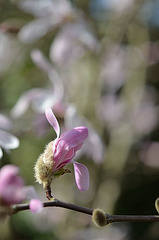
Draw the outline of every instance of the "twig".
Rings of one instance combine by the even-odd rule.
[[[52,201],[44,202],[43,205],[43,207],[59,207],[68,209],[83,213],[87,214],[92,215],[93,211],[93,209],[88,208],[79,206],[74,204],[64,202],[57,200],[59,199],[55,199]],[[10,214],[14,214],[20,211],[27,210],[29,210],[29,204],[16,204],[18,205],[13,205],[12,208],[12,213]]]
[[[115,222],[152,222],[159,221],[159,215],[110,215],[105,213],[106,219],[106,224],[112,223]],[[84,207],[69,203],[63,202],[57,199],[55,199],[55,200],[43,203],[43,207],[59,207],[68,209],[86,214],[91,215],[93,214],[94,209],[92,209]],[[18,204],[12,206],[12,210],[11,215],[24,210],[29,210],[29,204]]]

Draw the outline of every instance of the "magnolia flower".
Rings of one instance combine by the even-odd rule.
[[[29,205],[30,210],[34,213],[37,213],[41,211],[43,207],[43,205],[41,201],[38,197],[35,190],[32,186],[24,186],[24,184],[23,180],[19,175],[19,168],[13,165],[6,165],[0,169],[0,206],[6,206],[9,208],[13,204],[18,204],[22,202],[27,199],[30,200]]]
[[[17,167],[13,165],[6,165],[0,169],[0,202],[2,202],[9,205],[11,204],[15,204],[19,203],[23,201],[25,197],[23,190],[24,185],[23,180],[19,175],[18,177],[19,171],[18,167]]]
[[[89,173],[87,168],[83,165],[72,160],[76,153],[82,146],[84,142],[88,136],[88,129],[84,126],[80,126],[68,131],[67,131],[60,136],[60,128],[57,120],[51,109],[52,108],[47,108],[45,112],[46,117],[48,121],[54,129],[56,133],[57,137],[56,139],[48,144],[43,154],[39,158],[35,166],[35,176],[38,182],[43,185],[46,192],[46,195],[48,199],[52,198],[50,185],[53,178],[57,177],[71,171],[67,169],[63,169],[68,163],[73,163],[74,167],[75,174],[75,178],[78,188],[82,191],[86,191],[89,186]]]

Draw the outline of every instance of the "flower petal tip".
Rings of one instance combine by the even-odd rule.
[[[50,124],[54,129],[57,135],[57,138],[59,138],[60,132],[60,128],[57,120],[51,108],[47,107],[49,108],[46,108],[45,113],[45,115],[47,119]]]

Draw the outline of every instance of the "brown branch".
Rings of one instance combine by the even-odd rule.
[[[93,211],[93,209],[88,208],[79,206],[74,204],[64,202],[57,200],[59,199],[55,199],[52,201],[44,202],[43,205],[43,207],[59,207],[68,209],[83,213],[87,214],[92,215]],[[29,210],[29,204],[17,204],[12,206],[12,210],[11,214],[14,214],[20,211],[27,210]]]
[[[159,221],[159,215],[110,215],[105,213],[106,219],[106,224],[112,223],[115,222],[152,222]],[[44,208],[47,207],[59,207],[68,209],[86,214],[91,215],[93,214],[94,209],[92,209],[84,207],[69,203],[63,202],[59,200],[55,199],[55,200],[43,203]],[[18,205],[13,205],[12,208],[11,215],[24,210],[29,210],[29,204],[16,204]]]

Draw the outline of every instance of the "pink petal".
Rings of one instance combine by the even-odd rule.
[[[43,204],[40,199],[32,199],[30,202],[29,206],[30,210],[34,213],[40,213],[38,212],[42,211],[43,207]]]
[[[51,109],[52,108],[48,108],[45,110],[45,114],[47,119],[50,124],[54,129],[57,135],[57,138],[59,138],[60,132],[60,128],[57,120],[54,114]]]
[[[55,147],[54,158],[55,162],[57,160],[63,159],[64,155],[65,157],[67,153],[68,153],[71,148],[77,148],[78,150],[78,145],[81,145],[88,136],[88,129],[86,127],[82,126],[81,126],[68,131],[62,134],[60,138],[58,140]]]
[[[76,147],[69,150],[69,151],[64,157],[62,161],[58,160],[60,161],[56,162],[55,161],[54,168],[55,171],[59,169],[64,167],[65,165],[69,164],[74,157],[76,153],[76,151],[80,149],[81,148],[83,144],[81,144]]]
[[[89,173],[87,167],[82,164],[78,163],[73,161],[74,168],[75,174],[75,178],[77,186],[78,186],[79,190],[83,191],[87,191],[89,187]]]

